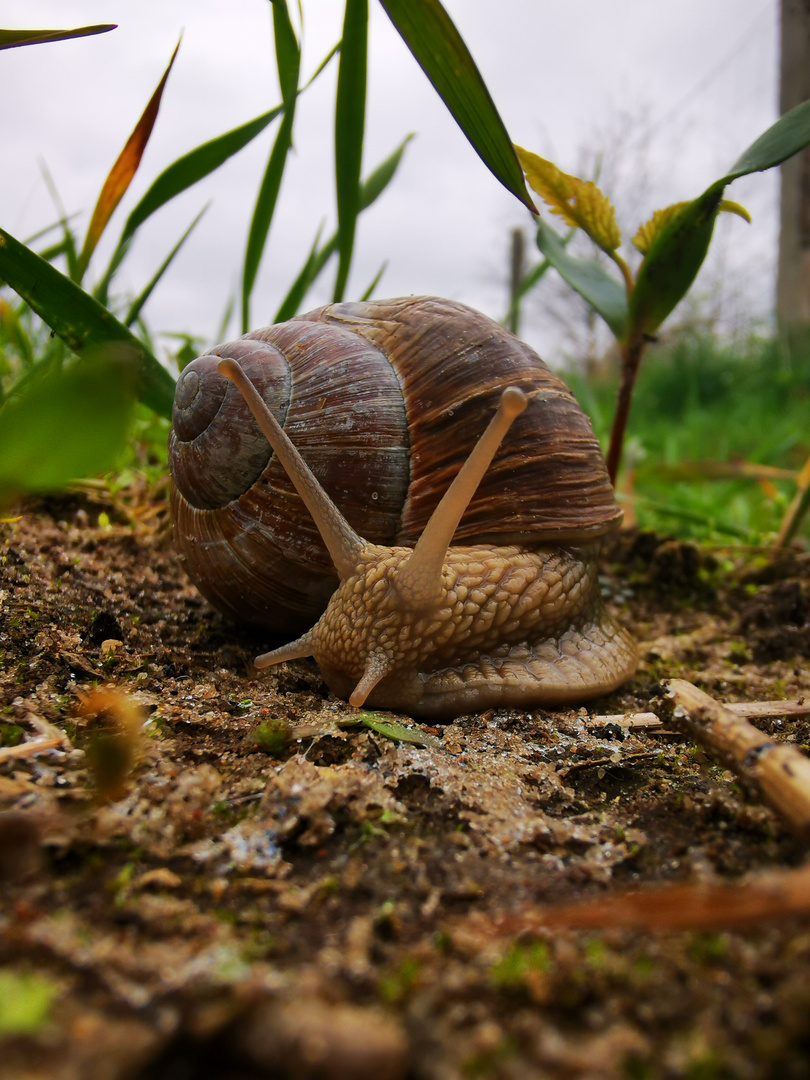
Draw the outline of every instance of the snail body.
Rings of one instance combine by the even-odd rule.
[[[295,642],[258,659],[257,667],[313,654],[331,690],[355,703],[402,709],[415,715],[443,717],[501,704],[526,706],[584,700],[612,689],[631,676],[636,664],[632,639],[604,612],[596,571],[598,540],[620,520],[595,437],[571,394],[530,349],[490,320],[460,305],[423,297],[371,304],[333,305],[212,350],[186,369],[178,385],[172,446],[175,529],[191,575],[209,598],[238,617],[282,630],[318,622]],[[224,445],[223,461],[239,458],[235,480],[219,462],[201,466],[215,437]],[[302,528],[273,537],[273,551],[264,539],[288,510],[295,510]],[[334,445],[324,426],[330,417],[346,443]],[[204,479],[188,484],[193,464]],[[348,400],[332,402],[336,387]],[[292,597],[292,614],[281,608]]]

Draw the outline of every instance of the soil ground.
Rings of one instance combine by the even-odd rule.
[[[0,525],[0,744],[53,737],[60,746],[0,763],[0,983],[0,1076],[76,1080],[289,1077],[357,1080],[750,1078],[810,1076],[810,919],[777,917],[734,930],[717,924],[686,931],[618,928],[525,930],[526,912],[677,884],[743,883],[758,872],[801,866],[807,848],[745,784],[668,726],[637,730],[595,717],[654,709],[662,678],[684,677],[726,702],[810,695],[810,556],[797,550],[774,563],[759,552],[708,551],[649,535],[625,535],[606,556],[604,585],[612,606],[640,641],[641,665],[632,684],[577,711],[489,712],[428,729],[391,714],[380,718],[410,728],[412,743],[353,722],[354,710],[329,696],[313,664],[294,662],[257,679],[249,662],[268,640],[227,624],[190,586],[173,551],[164,505],[140,507],[129,519],[113,505],[79,496],[27,505],[18,521]],[[758,726],[807,751],[809,720],[774,718]]]

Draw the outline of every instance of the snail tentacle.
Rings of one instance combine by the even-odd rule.
[[[308,633],[290,643],[255,658],[254,666],[260,669],[278,664],[290,660],[313,656],[311,637]]]
[[[356,708],[362,707],[371,692],[392,670],[393,664],[390,658],[383,653],[376,652],[369,654],[365,661],[364,673],[349,697],[349,703]]]
[[[442,593],[442,578],[445,559],[454,534],[481,481],[515,418],[526,409],[528,398],[523,391],[515,387],[507,387],[503,392],[496,412],[431,516],[410,557],[396,569],[395,583],[405,609],[415,612],[423,610],[438,602]]]
[[[325,492],[271,412],[251,381],[236,361],[230,358],[222,358],[217,365],[219,372],[235,384],[247,402],[258,424],[313,518],[335,566],[342,578],[355,569],[364,543]]]

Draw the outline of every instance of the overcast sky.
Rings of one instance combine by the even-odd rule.
[[[446,0],[446,5],[475,57],[513,139],[571,171],[592,166],[596,152],[604,154],[603,185],[617,204],[626,241],[658,206],[696,195],[731,164],[748,144],[776,118],[778,0],[505,0],[496,6],[489,0]],[[181,30],[184,36],[150,145],[131,189],[88,273],[91,283],[131,207],[162,168],[186,151],[278,104],[269,0],[30,0],[24,5],[0,0],[0,27],[50,27],[116,21],[118,29],[104,36],[0,52],[3,146],[0,162],[0,224],[22,239],[57,216],[41,172],[45,163],[82,236],[101,184],[165,68]],[[388,260],[377,296],[430,293],[456,298],[500,318],[505,306],[509,230],[530,223],[528,215],[481,165],[377,4],[372,0],[365,174],[414,131],[400,174],[376,205],[361,218],[348,297],[358,296]],[[209,199],[213,204],[144,311],[154,331],[192,332],[210,343],[230,296],[237,294],[247,224],[275,130],[273,126],[229,164],[166,208],[141,230],[117,284],[122,291],[138,292],[193,217]],[[254,325],[266,323],[300,267],[322,221],[330,232],[335,224],[332,150],[335,65],[299,100],[293,153],[253,299]],[[739,180],[727,193],[753,211],[753,227],[725,214],[718,228],[717,251],[700,289],[706,293],[722,282],[726,323],[768,314],[772,302],[777,200],[776,172]],[[336,0],[304,0],[303,71],[307,77],[339,36],[343,5]],[[560,325],[537,300],[530,306],[523,335],[551,361],[567,346]],[[334,270],[309,297],[307,308],[328,301]]]

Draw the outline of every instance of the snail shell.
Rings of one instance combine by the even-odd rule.
[[[287,635],[308,628],[323,611],[339,580],[313,521],[236,388],[216,372],[218,359],[230,356],[242,366],[319,481],[358,534],[379,545],[412,546],[497,407],[504,386],[516,386],[529,394],[529,406],[517,420],[483,479],[456,532],[454,543],[585,544],[618,526],[621,518],[593,429],[571,393],[528,346],[493,321],[463,305],[431,297],[330,305],[216,347],[187,366],[178,381],[170,445],[173,513],[177,543],[192,580],[213,604],[232,617]]]

